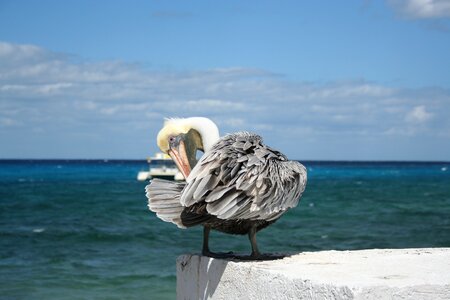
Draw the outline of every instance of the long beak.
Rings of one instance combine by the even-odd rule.
[[[176,147],[169,149],[168,153],[176,164],[178,168],[183,175],[185,179],[188,177],[191,171],[191,167],[189,163],[189,159],[187,155],[185,144],[183,140],[180,140],[177,147]]]

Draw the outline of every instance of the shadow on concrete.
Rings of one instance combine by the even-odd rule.
[[[240,262],[251,261],[249,262],[266,261],[278,260],[283,259],[291,256],[294,254],[282,253],[263,253],[261,257],[257,258],[255,258],[249,255],[239,254],[234,254],[228,258],[229,261]]]
[[[207,278],[204,279],[205,285],[204,289],[200,289],[200,291],[204,291],[203,297],[200,299],[210,299],[214,294],[221,280],[222,276],[224,272],[227,267],[229,261],[225,260],[210,258],[209,263],[206,267],[206,271],[205,273]]]
[[[218,259],[197,255],[183,255],[178,258],[177,263],[177,299],[210,299],[214,294],[222,278],[222,276],[226,269],[229,261],[228,260]],[[180,291],[184,291],[181,295]]]
[[[265,254],[264,259],[254,259],[248,255],[233,254],[228,258],[215,258],[198,255],[184,255],[179,257],[177,261],[177,299],[209,299],[215,295],[217,289],[222,280],[223,275],[230,262],[250,262],[276,260],[292,256],[294,254],[278,253],[271,254]],[[183,291],[182,295],[178,292]]]
[[[255,259],[248,255],[244,255],[235,254],[228,258],[213,258],[211,257],[206,260],[204,259],[201,261],[208,261],[208,263],[204,263],[200,264],[199,275],[201,286],[198,287],[199,299],[210,299],[214,294],[218,286],[222,279],[222,276],[225,271],[229,262],[249,262],[262,261],[282,259],[286,257],[292,256],[292,254],[280,253],[273,253],[271,254],[266,254],[260,259]],[[205,276],[205,279],[200,277]]]

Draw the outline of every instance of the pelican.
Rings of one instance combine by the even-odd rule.
[[[252,249],[250,259],[265,259],[266,256],[259,252],[256,240],[256,233],[274,222],[289,209],[297,205],[306,185],[307,175],[305,167],[297,161],[291,161],[283,154],[265,145],[259,135],[247,132],[238,132],[220,137],[218,128],[210,119],[200,117],[167,119],[157,137],[157,144],[162,151],[170,155],[187,181],[181,183],[154,178],[146,188],[146,195],[148,199],[148,207],[162,220],[173,223],[182,229],[198,225],[204,226],[202,255],[214,257],[224,257],[228,254],[210,252],[208,242],[211,229],[231,234],[248,234]],[[197,163],[196,157],[197,150],[204,151]]]

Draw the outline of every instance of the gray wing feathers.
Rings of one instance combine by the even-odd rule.
[[[186,184],[184,183],[180,183],[159,179],[153,179],[151,183],[145,188],[148,201],[148,206],[151,211],[155,212],[158,217],[164,221],[174,223],[180,228],[185,228],[182,223],[180,216],[184,208],[180,203],[181,192]]]
[[[290,161],[281,153],[264,145],[261,138],[257,135],[245,132],[230,134],[219,140],[209,152],[204,154],[187,179],[187,184],[181,195],[180,202],[182,206],[189,206],[202,201],[207,202],[207,212],[222,219],[259,219],[272,220],[277,218],[288,209],[296,206],[306,185],[306,169],[298,162]]]

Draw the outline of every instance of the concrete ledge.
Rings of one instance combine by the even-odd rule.
[[[280,260],[255,262],[217,259],[195,255],[182,255],[177,260],[177,299],[450,299],[450,248],[425,248],[421,249],[392,249],[378,250],[305,252],[293,255]]]

